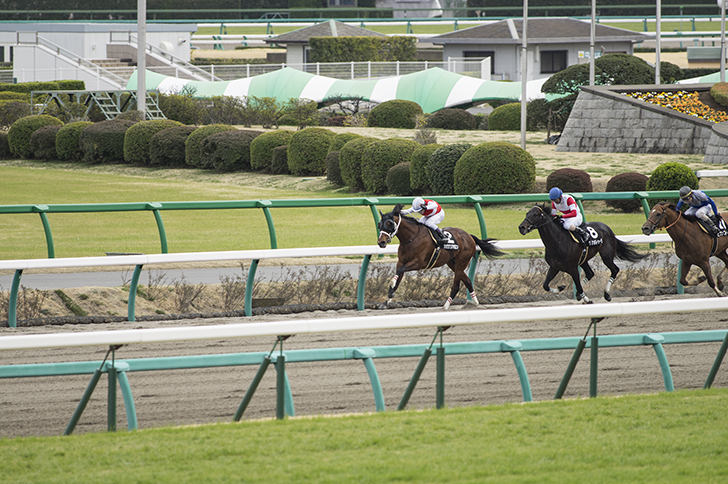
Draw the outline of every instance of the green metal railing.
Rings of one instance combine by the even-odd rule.
[[[437,357],[435,398],[437,409],[445,406],[445,356],[507,353],[511,355],[520,383],[524,403],[533,400],[529,377],[521,353],[531,351],[574,350],[574,355],[570,361],[554,398],[561,399],[583,348],[591,349],[589,385],[591,397],[597,397],[597,351],[604,348],[638,346],[651,346],[658,360],[665,390],[671,392],[675,388],[670,367],[663,345],[674,344],[722,342],[703,387],[710,388],[725,355],[728,344],[728,330],[717,330],[596,336],[596,321],[592,320],[589,328],[594,327],[594,335],[590,338],[571,337],[443,343],[443,333],[448,327],[439,327],[430,345],[424,344],[291,350],[283,351],[283,341],[288,337],[279,336],[270,352],[220,354],[115,360],[115,354],[121,346],[110,346],[103,361],[70,362],[9,365],[0,366],[0,379],[91,374],[91,379],[64,432],[67,435],[73,432],[102,374],[107,373],[110,382],[107,397],[107,430],[116,431],[116,387],[117,383],[122,393],[127,419],[127,429],[132,430],[139,428],[130,384],[125,374],[136,371],[155,371],[236,366],[258,366],[258,370],[233,417],[234,422],[241,419],[269,365],[273,363],[276,370],[276,415],[278,419],[295,415],[295,409],[285,364],[331,361],[360,360],[364,363],[372,389],[375,411],[380,412],[386,410],[382,386],[374,362],[377,358],[421,358],[396,410],[404,410],[435,345]]]

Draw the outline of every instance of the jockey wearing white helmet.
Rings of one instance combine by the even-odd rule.
[[[416,197],[412,203],[412,207],[401,211],[400,213],[404,215],[414,212],[421,213],[422,217],[418,218],[418,222],[430,227],[436,233],[440,240],[437,241],[440,246],[448,239],[437,225],[444,220],[445,213],[441,206],[436,201],[429,199],[424,199],[421,197]]]

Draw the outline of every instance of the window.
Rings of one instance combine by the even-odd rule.
[[[463,57],[468,58],[473,58],[482,59],[490,57],[491,74],[495,74],[495,58],[494,51],[463,51]]]
[[[540,73],[555,73],[567,68],[567,50],[557,51],[547,51],[541,50],[541,55],[540,62],[541,68]]]

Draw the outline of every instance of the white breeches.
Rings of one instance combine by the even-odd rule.
[[[712,207],[710,205],[706,205],[698,208],[694,207],[690,207],[685,211],[685,215],[692,215],[698,218],[705,220],[712,211]]]
[[[438,229],[438,224],[443,221],[445,213],[443,209],[438,213],[434,214],[430,216],[425,216],[418,218],[418,222],[423,224],[433,229]]]
[[[583,221],[583,217],[579,213],[576,217],[562,218],[564,228],[571,231],[576,227],[580,226]]]

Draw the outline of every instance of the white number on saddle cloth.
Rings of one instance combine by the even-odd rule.
[[[592,246],[599,245],[603,242],[599,234],[593,227],[587,226],[586,225],[586,229],[589,236],[588,245]]]
[[[442,230],[443,233],[447,238],[443,245],[443,248],[449,250],[458,250],[459,248],[458,244],[457,243],[451,233],[448,231]]]
[[[718,221],[717,228],[718,228],[717,232],[716,237],[721,237],[728,236],[728,227],[725,222],[721,217]]]

